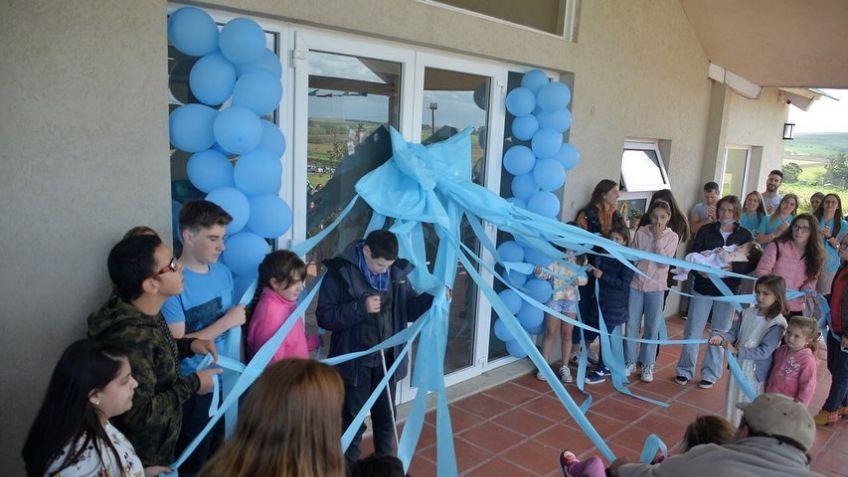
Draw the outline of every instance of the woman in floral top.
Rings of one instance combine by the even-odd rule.
[[[66,349],[53,372],[45,398],[32,425],[23,450],[23,455],[28,476],[54,476],[135,477],[150,476],[169,471],[166,467],[152,467],[144,469],[131,444],[124,435],[109,423],[109,418],[125,413],[132,407],[132,400],[137,383],[131,373],[130,363],[124,353],[115,347],[90,340],[79,340]]]

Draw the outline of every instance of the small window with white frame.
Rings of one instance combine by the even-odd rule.
[[[646,211],[653,193],[659,190],[671,188],[657,141],[626,141],[623,149],[621,171],[621,193],[619,199],[619,210],[625,220],[631,228],[635,228],[638,224],[640,218]]]

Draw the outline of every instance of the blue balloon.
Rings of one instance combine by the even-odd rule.
[[[258,277],[258,267],[269,251],[270,248],[267,242],[261,237],[251,232],[244,231],[227,237],[223,254],[223,261],[230,269],[235,274],[247,277]]]
[[[549,80],[547,75],[543,70],[535,69],[524,74],[521,81],[521,86],[529,90],[534,94],[538,93],[539,89],[548,84]]]
[[[514,89],[507,94],[505,102],[506,109],[516,117],[528,115],[532,113],[536,105],[536,99],[534,94],[528,89],[519,87]]]
[[[543,86],[538,92],[536,96],[537,103],[543,111],[552,111],[567,108],[571,98],[570,88],[561,82],[557,81]]]
[[[232,94],[236,79],[235,67],[219,52],[215,52],[205,56],[196,62],[191,70],[189,78],[189,85],[193,95],[202,103],[212,106],[216,106],[225,102]]]
[[[189,56],[197,57],[207,55],[218,49],[219,31],[212,17],[203,10],[193,7],[183,7],[172,13],[168,18],[167,27],[169,40],[177,50]]]
[[[532,195],[527,201],[528,205],[527,209],[532,212],[551,218],[556,218],[560,211],[560,202],[556,195],[550,192],[545,191],[541,191]]]
[[[498,295],[510,312],[514,314],[518,312],[522,304],[522,300],[518,294],[513,290],[508,289],[501,291]]]
[[[513,340],[505,342],[506,348],[508,352],[512,357],[517,358],[523,358],[527,356],[526,352],[520,344],[516,340]]]
[[[537,160],[533,172],[534,179],[537,185],[544,191],[553,191],[562,187],[565,181],[565,171],[562,165],[556,158],[551,159],[543,159]]]
[[[222,187],[234,187],[233,171],[233,167],[225,155],[213,149],[211,149],[193,154],[189,159],[186,167],[188,178],[195,188],[203,192],[208,193],[215,189]]]
[[[183,241],[182,235],[179,231],[179,225],[178,220],[179,216],[179,212],[182,206],[180,202],[172,200],[172,229],[173,233],[178,239],[181,244]]]
[[[544,313],[542,310],[527,302],[524,302],[516,316],[521,324],[525,329],[530,328],[534,328],[544,321]]]
[[[220,153],[228,157],[232,156],[233,154],[229,151],[226,150],[222,147],[216,142],[212,147],[211,149]]]
[[[248,153],[256,148],[261,140],[262,128],[260,121],[256,114],[244,107],[233,106],[218,113],[213,125],[214,139],[226,150],[236,154]]]
[[[265,43],[265,36],[261,27],[254,21],[248,18],[240,17],[229,21],[222,29],[220,33],[219,46],[224,56],[233,63],[238,65],[255,62],[259,60],[266,48]]]
[[[267,48],[265,48],[257,61],[237,65],[235,68],[237,76],[241,77],[242,75],[251,71],[259,70],[266,71],[279,80],[282,76],[282,68],[280,59],[274,52]]]
[[[199,104],[187,104],[176,109],[169,115],[169,130],[170,142],[178,149],[188,152],[199,152],[211,148],[215,142],[215,138],[213,134],[213,126],[219,113],[212,108]]]
[[[231,223],[227,226],[227,233],[230,235],[236,234],[244,228],[247,223],[250,213],[250,207],[247,197],[240,191],[231,187],[224,187],[213,190],[204,199],[215,203],[225,210],[233,219]]]
[[[548,267],[554,260],[554,258],[550,257],[541,251],[531,247],[525,247],[525,262],[544,267]]]
[[[523,141],[530,140],[539,128],[539,123],[536,117],[531,114],[514,118],[511,127],[513,138]]]
[[[233,106],[239,106],[247,108],[260,116],[268,114],[278,108],[282,95],[282,85],[280,81],[268,72],[260,70],[256,70],[243,74],[236,82],[232,94],[232,102]]]
[[[517,176],[528,173],[533,169],[536,159],[531,149],[525,146],[520,145],[516,145],[509,148],[504,155],[503,160],[503,167],[512,175]]]
[[[541,129],[535,133],[532,139],[531,146],[533,152],[537,158],[550,158],[555,156],[561,147],[562,141],[562,134],[552,129]]]
[[[529,275],[521,273],[515,270],[510,270],[505,277],[508,282],[512,285],[516,287],[522,287],[526,282],[529,276]]]
[[[555,130],[561,133],[569,129],[572,123],[572,117],[571,112],[567,109],[559,109],[552,111],[543,111],[537,114],[536,115],[541,129],[542,128],[546,128]]]
[[[542,303],[548,302],[552,294],[552,287],[549,281],[537,278],[535,278],[526,282],[524,286],[524,290],[529,296]]]
[[[260,142],[257,148],[273,153],[278,158],[284,154],[286,147],[285,138],[277,125],[266,120],[260,120],[262,128],[262,133]]]
[[[515,197],[510,197],[512,198],[507,198],[506,200],[515,206],[524,209],[526,209],[526,204],[525,200]]]
[[[261,149],[257,149],[249,153],[242,155],[236,163],[234,173],[234,180],[236,187],[248,196],[253,196],[269,194],[276,194],[280,189],[282,177],[282,162],[272,154]]]
[[[505,241],[497,247],[497,251],[503,261],[510,262],[523,262],[524,258],[524,249],[514,241]]]
[[[288,205],[276,195],[269,194],[249,198],[250,208],[250,216],[248,220],[247,226],[249,230],[264,238],[276,238],[281,236],[291,227],[292,213]]]
[[[494,333],[496,337],[502,341],[506,342],[510,341],[514,339],[512,335],[507,328],[504,322],[500,319],[496,319],[493,328]]]
[[[578,150],[572,145],[567,143],[563,143],[560,148],[560,149],[555,157],[561,164],[566,172],[567,171],[573,168],[578,164],[580,157]]]
[[[514,177],[511,186],[513,196],[526,201],[532,195],[540,190],[534,181],[532,173],[528,173]]]

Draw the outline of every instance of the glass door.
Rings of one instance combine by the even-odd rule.
[[[728,147],[726,150],[723,171],[721,177],[722,191],[722,197],[731,194],[738,196],[742,201],[745,193],[745,184],[747,176],[750,149],[745,147]]]

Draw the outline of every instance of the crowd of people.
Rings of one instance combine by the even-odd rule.
[[[136,227],[112,248],[106,260],[113,291],[104,304],[89,316],[87,338],[71,344],[59,358],[22,453],[29,476],[103,475],[140,477],[162,474],[208,423],[215,378],[221,369],[199,367],[202,356],[233,348],[231,328],[243,327],[242,359],[250,359],[288,319],[297,321],[241,405],[236,433],[224,443],[221,425],[204,438],[179,470],[182,475],[226,477],[264,475],[289,476],[405,475],[399,460],[392,456],[397,437],[393,387],[409,368],[403,362],[371,408],[375,454],[361,459],[362,424],[344,453],[339,439],[398,358],[400,349],[390,348],[331,367],[311,359],[321,339],[307,334],[302,317],[292,316],[305,285],[307,265],[293,252],[282,250],[268,254],[259,267],[256,294],[247,306],[239,305],[231,271],[219,261],[231,215],[213,203],[200,200],[183,204],[178,221],[182,250],[178,258],[149,227]],[[745,468],[774,468],[777,475],[806,475],[816,425],[831,425],[848,415],[848,335],[841,330],[848,314],[848,230],[837,194],[814,196],[818,208],[798,215],[798,197],[779,194],[780,170],[770,173],[766,191],[748,194],[743,205],[735,195],[720,197],[717,183],[704,186],[704,198],[686,217],[670,190],[656,192],[633,234],[617,210],[618,183],[604,179],[596,186],[589,203],[577,213],[574,224],[623,246],[673,258],[689,240],[687,260],[754,276],[757,280],[723,277],[723,287],[703,273],[677,269],[649,260],[638,260],[633,268],[602,254],[577,255],[562,248],[568,266],[537,267],[536,275],[554,282],[550,308],[597,328],[602,319],[608,330],[631,338],[658,339],[670,286],[680,282],[690,295],[684,339],[701,339],[709,320],[712,327],[697,385],[708,390],[722,377],[725,352],[735,353],[746,379],[759,396],[752,403],[733,381],[728,385],[726,417],[700,418],[689,426],[681,453],[651,464],[615,463],[607,470],[597,458],[581,462],[567,450],[560,457],[564,475],[679,475],[677,469],[706,474],[709,464],[726,463],[729,475],[746,475]],[[432,306],[433,296],[416,292],[408,278],[413,265],[398,256],[398,239],[388,231],[376,230],[327,261],[316,308],[317,325],[330,332],[329,357],[367,350],[400,331]],[[821,411],[814,417],[807,411],[816,383],[818,329],[813,291],[827,295],[833,316],[826,335],[827,365],[834,381]],[[550,363],[556,336],[562,340],[559,375],[564,383],[573,382],[569,359],[597,338],[597,332],[578,332],[554,316],[547,316],[541,353]],[[625,342],[625,374],[652,383],[658,345]],[[684,387],[695,381],[699,345],[683,345],[673,381]],[[723,290],[754,292],[755,303],[738,316],[729,302],[716,300]],[[605,381],[609,375],[603,352],[591,358],[596,368],[585,377],[589,385]],[[787,290],[810,291],[805,295],[788,301]]]

